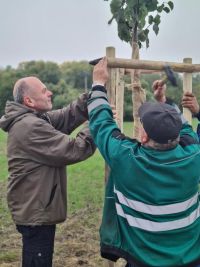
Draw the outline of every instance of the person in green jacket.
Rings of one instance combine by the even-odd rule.
[[[105,57],[94,67],[93,76],[93,85],[88,102],[89,124],[91,133],[100,152],[109,166],[110,172],[106,186],[103,215],[100,231],[101,256],[115,262],[120,258],[124,258],[127,262],[127,266],[141,267],[146,266],[159,267],[198,266],[200,262],[200,211],[198,185],[200,174],[199,164],[200,160],[200,145],[196,134],[187,122],[182,120],[180,114],[171,106],[165,103],[146,102],[139,108],[139,114],[142,124],[142,134],[141,143],[136,140],[126,137],[120,130],[114,120],[108,100],[105,85],[108,79],[107,62]]]
[[[5,110],[5,114],[0,120],[0,126],[4,131],[8,133],[7,151],[9,175],[8,182],[8,192],[7,194],[8,206],[17,229],[22,236],[23,249],[22,254],[22,267],[51,267],[54,248],[54,240],[56,225],[57,224],[65,221],[67,213],[67,193],[66,166],[72,164],[85,160],[93,154],[95,150],[95,146],[88,127],[81,129],[75,138],[70,136],[71,132],[88,119],[87,104],[88,95],[84,94],[71,104],[59,110],[52,110],[52,93],[37,77],[24,77],[16,82],[13,92],[14,101],[8,101]]]

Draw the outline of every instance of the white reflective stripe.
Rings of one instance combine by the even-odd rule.
[[[91,103],[88,105],[88,111],[89,113],[94,109],[99,106],[103,104],[105,104],[110,105],[107,103],[109,102],[104,99],[97,99],[95,100]]]
[[[167,205],[162,205],[158,206],[146,204],[142,202],[137,201],[126,198],[121,192],[115,189],[115,187],[114,186],[114,191],[117,195],[119,202],[124,205],[128,206],[128,207],[137,211],[149,214],[156,215],[162,215],[178,213],[184,211],[185,211],[195,204],[196,202],[197,204],[198,197],[198,193],[197,193],[191,198],[185,201],[173,204]]]
[[[99,97],[103,97],[107,99],[107,94],[105,92],[99,91],[92,91],[91,98],[95,97],[93,98]]]
[[[190,225],[196,221],[200,216],[200,208],[198,205],[198,208],[193,211],[190,215],[182,219],[165,222],[156,222],[139,218],[131,216],[132,215],[125,214],[121,206],[122,205],[120,205],[116,203],[116,207],[117,213],[118,215],[125,218],[130,226],[153,232],[166,231],[178,229],[189,226]]]

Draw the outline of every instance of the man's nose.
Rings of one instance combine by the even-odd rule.
[[[49,89],[48,92],[48,96],[52,96],[53,94]]]

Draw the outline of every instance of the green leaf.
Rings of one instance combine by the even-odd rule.
[[[164,7],[163,10],[167,13],[171,12],[169,11],[171,10],[167,7]]]
[[[146,48],[150,47],[149,46],[149,38],[147,36],[146,43]]]
[[[142,17],[139,22],[138,28],[141,29],[143,29],[146,23],[145,19],[146,18]]]
[[[125,21],[126,17],[124,13],[124,11],[122,8],[118,13],[116,19],[117,23],[120,24],[125,24]]]
[[[162,5],[160,5],[157,9],[158,12],[161,13],[163,11],[164,5],[163,3]]]
[[[138,36],[138,40],[142,43],[142,42],[146,42],[146,46],[148,49],[149,44],[149,40],[148,36],[149,32],[149,29],[146,28],[146,29],[140,32]]]
[[[157,6],[158,2],[157,0],[146,0],[145,2],[146,8],[147,8],[149,12],[153,12],[153,11],[157,10]]]
[[[133,7],[138,5],[138,1],[136,0],[126,0],[126,2],[127,6],[131,7],[132,9]]]
[[[161,21],[160,19],[160,15],[157,14],[154,19],[155,20],[153,20],[155,24],[159,25]]]
[[[118,35],[121,40],[127,42],[127,43],[130,42],[131,38],[131,35],[128,27],[124,21],[122,21],[120,22],[119,20],[118,25]]]
[[[153,30],[155,33],[157,35],[159,31],[159,26],[156,24],[153,25]]]
[[[138,37],[139,41],[144,42],[145,41],[147,36],[146,35],[144,31],[141,31],[138,35]]]
[[[121,0],[112,0],[110,4],[110,7],[112,14],[118,13],[121,7],[121,3],[122,5]]]
[[[171,10],[173,10],[174,6],[173,2],[171,1],[169,1],[168,4]]]
[[[149,11],[148,10],[146,6],[144,5],[140,5],[139,12],[139,18],[145,18],[148,14]]]
[[[148,18],[148,23],[151,25],[153,23],[154,19],[152,15],[151,14]]]

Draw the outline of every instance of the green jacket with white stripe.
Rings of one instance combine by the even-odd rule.
[[[101,250],[101,255],[106,258],[115,261],[119,258],[124,258],[131,263],[136,263],[140,266],[157,266],[161,267],[194,266],[200,262],[200,212],[198,186],[200,174],[200,148],[197,135],[187,123],[184,124],[180,134],[180,142],[175,148],[163,151],[156,150],[145,147],[135,140],[127,138],[121,133],[112,116],[112,112],[107,100],[105,88],[101,86],[95,86],[92,90],[88,103],[88,107],[91,133],[98,148],[110,168],[110,174],[106,187],[104,207],[102,222],[100,230]]]

